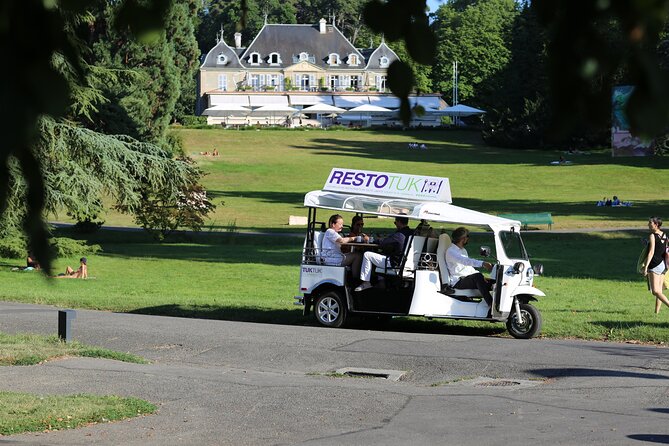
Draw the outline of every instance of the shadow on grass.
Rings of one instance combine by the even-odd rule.
[[[579,368],[545,368],[543,369],[533,369],[529,371],[545,378],[587,377],[603,377],[626,378],[644,379],[669,380],[667,376],[658,374],[637,372],[629,372],[618,370]]]
[[[593,325],[598,325],[605,328],[610,330],[621,329],[625,330],[630,329],[641,327],[651,327],[659,329],[669,329],[669,321],[665,322],[633,321],[621,321],[599,321],[589,322]]]
[[[669,200],[635,201],[634,206],[626,207],[597,207],[593,201],[563,202],[511,199],[499,200],[500,199],[490,200],[467,198],[457,198],[456,205],[490,214],[550,212],[555,222],[562,217],[579,217],[596,223],[598,221],[607,222],[616,221],[619,226],[627,222],[628,226],[638,225],[638,221],[646,221],[650,215],[663,215],[664,210],[669,206]],[[209,190],[208,193],[215,197],[242,197],[266,203],[274,203],[279,204],[294,203],[297,215],[306,215],[306,209],[302,207],[304,192],[250,191],[223,191]],[[328,216],[332,213],[326,210],[319,210],[319,215]],[[645,229],[641,225],[640,230]]]
[[[404,161],[408,162],[429,160],[433,162],[452,165],[463,164],[479,164],[483,158],[487,164],[520,164],[540,166],[547,166],[563,153],[555,150],[527,150],[511,149],[489,146],[484,143],[479,132],[455,131],[418,131],[396,132],[379,130],[370,132],[381,136],[376,140],[347,138],[347,134],[340,134],[335,137],[317,138],[310,140],[309,146],[292,146],[298,149],[310,150],[317,154],[332,156],[333,154],[378,160]],[[564,155],[576,165],[620,165],[643,168],[662,169],[669,167],[669,160],[656,157],[626,157],[612,158],[608,150]],[[427,144],[428,150],[408,150],[409,141]],[[569,168],[570,166],[556,166],[556,168]]]
[[[301,237],[285,236],[245,236],[229,233],[212,233],[195,235],[182,242],[153,243],[143,234],[109,231],[102,231],[86,237],[89,243],[96,243],[102,245],[103,251],[100,255],[124,258],[147,258],[184,260],[196,262],[267,265],[272,266],[292,266],[298,271],[303,241]],[[641,239],[647,235],[639,230],[614,234],[580,233],[524,233],[525,244],[530,255],[532,263],[543,263],[547,278],[557,278],[607,280],[618,282],[637,282],[643,287],[643,278],[635,272],[636,261],[642,248]],[[488,235],[474,234],[470,245],[476,247],[480,244],[489,244]],[[541,288],[541,276],[536,284]]]
[[[285,325],[308,326],[319,326],[311,314],[307,316],[303,315],[302,309],[288,310],[283,310],[213,306],[209,305],[184,306],[173,304],[136,309],[128,313],[137,314],[232,321]],[[384,323],[368,318],[360,316],[351,316],[344,328],[352,329],[453,335],[472,336],[488,336],[499,335],[505,332],[507,328],[502,324],[480,323],[427,320],[419,320],[411,318],[400,317]]]

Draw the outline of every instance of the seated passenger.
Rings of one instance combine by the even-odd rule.
[[[352,219],[350,232],[346,236],[355,238],[359,236],[363,237],[368,242],[369,237],[363,233],[364,223],[363,217],[360,215],[355,215]],[[352,248],[348,246],[343,246],[341,250],[343,254],[344,253],[352,252]]]
[[[361,252],[355,252],[343,253],[341,249],[343,243],[355,242],[355,237],[342,237],[339,233],[343,227],[343,216],[336,214],[331,216],[328,222],[329,227],[325,233],[322,243],[322,255],[326,265],[335,266],[346,266],[351,265],[352,269],[352,277],[356,277],[360,274]]]
[[[29,252],[27,256],[26,263],[26,269],[31,268],[37,270],[41,269],[40,265],[36,259],[36,258],[32,252]]]
[[[470,258],[465,248],[469,240],[469,231],[463,227],[459,227],[453,231],[451,238],[452,243],[445,253],[445,258],[450,279],[450,285],[456,289],[478,289],[484,299],[490,308],[488,317],[491,317],[493,299],[490,293],[490,288],[482,273],[478,272],[474,268],[484,267],[488,271],[492,271],[492,265],[491,263]]]
[[[422,219],[416,227],[414,231],[414,235],[417,236],[427,237],[438,238],[438,234],[426,219]]]
[[[364,253],[360,276],[362,283],[353,291],[362,291],[371,287],[371,280],[372,266],[382,267],[386,267],[388,261],[392,267],[398,267],[401,263],[407,240],[409,240],[409,236],[413,235],[413,231],[408,226],[408,218],[397,216],[394,221],[397,231],[390,236],[380,240],[379,244],[382,254],[369,251]]]

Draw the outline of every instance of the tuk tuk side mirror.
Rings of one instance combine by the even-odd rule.
[[[522,262],[516,262],[514,265],[512,270],[513,274],[519,274],[523,272],[525,268],[525,264]]]
[[[491,248],[488,246],[481,246],[480,249],[480,255],[483,257],[489,257],[491,254]]]
[[[543,275],[544,271],[544,267],[542,264],[538,263],[534,265],[533,264],[532,268],[536,276],[537,275]]]

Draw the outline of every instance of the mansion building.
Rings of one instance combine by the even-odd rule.
[[[235,104],[252,108],[267,105],[282,105],[300,108],[321,103],[347,108],[363,104],[370,104],[384,106],[399,105],[399,100],[390,94],[386,86],[387,68],[399,57],[382,41],[377,48],[358,49],[333,25],[322,19],[317,25],[303,24],[265,24],[247,48],[243,47],[240,32],[234,35],[234,46],[228,45],[221,36],[215,46],[207,53],[199,70],[197,114],[201,114],[206,108],[227,104]],[[421,102],[430,99],[424,105],[435,108],[440,108],[445,105],[438,95],[421,96]]]

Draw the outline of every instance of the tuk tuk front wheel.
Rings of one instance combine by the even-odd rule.
[[[518,316],[514,308],[509,317],[506,324],[509,332],[514,338],[521,339],[529,339],[535,336],[540,332],[542,323],[541,314],[536,308],[529,304],[521,303],[520,306],[520,312],[522,316],[522,324],[518,320]]]
[[[345,301],[337,291],[328,291],[321,295],[315,300],[314,307],[314,313],[315,317],[320,324],[329,327],[337,328],[342,326],[346,318],[346,306]]]

